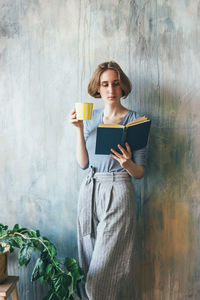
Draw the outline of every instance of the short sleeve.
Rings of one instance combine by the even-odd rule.
[[[140,149],[133,152],[133,161],[137,164],[143,166],[144,170],[146,166],[147,150],[147,148],[146,147],[141,149]]]

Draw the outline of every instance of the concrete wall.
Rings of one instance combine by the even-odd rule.
[[[200,256],[199,252],[200,194],[199,186],[200,178],[200,141],[199,137],[200,123],[200,90],[199,86],[200,70],[200,1],[178,0],[138,0],[128,1],[105,0],[101,1],[89,0],[81,1],[51,0],[0,0],[0,179],[0,222],[11,225],[18,223],[29,228],[40,229],[41,233],[49,238],[56,244],[60,256],[76,256],[76,214],[77,196],[81,180],[85,173],[77,166],[74,155],[75,143],[75,130],[67,121],[69,113],[76,101],[89,101],[93,99],[87,95],[87,84],[96,65],[107,60],[116,60],[129,76],[133,84],[133,91],[124,104],[128,107],[148,116],[152,121],[147,175],[143,180],[135,180],[137,194],[138,212],[136,278],[137,300],[181,300],[185,299],[196,300],[200,298]],[[38,283],[31,285],[30,280],[33,263],[26,268],[18,268],[15,255],[11,254],[10,259],[10,274],[20,274],[19,292],[21,300],[41,300],[46,290]],[[102,106],[101,100],[94,100],[96,107]]]

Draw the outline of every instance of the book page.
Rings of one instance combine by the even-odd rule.
[[[108,123],[109,124],[102,123],[98,125],[98,127],[111,128],[121,128],[128,127],[138,124],[146,122],[147,122],[151,121],[149,120],[144,116],[142,117],[141,117],[137,119],[126,124],[125,126],[123,125],[111,123],[110,124]]]
[[[125,126],[118,124],[106,124],[102,123],[98,125],[98,127],[111,128],[124,128]]]
[[[126,127],[128,127],[139,124],[151,121],[149,120],[145,117],[140,117],[142,118],[139,118],[133,121],[126,124]]]

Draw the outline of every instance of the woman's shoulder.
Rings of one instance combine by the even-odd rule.
[[[126,123],[131,122],[143,116],[137,112],[133,110],[129,110],[128,114],[127,115]]]

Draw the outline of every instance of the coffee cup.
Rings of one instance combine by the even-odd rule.
[[[93,107],[93,103],[75,103],[76,113],[77,119],[80,120],[91,120],[92,116]]]

